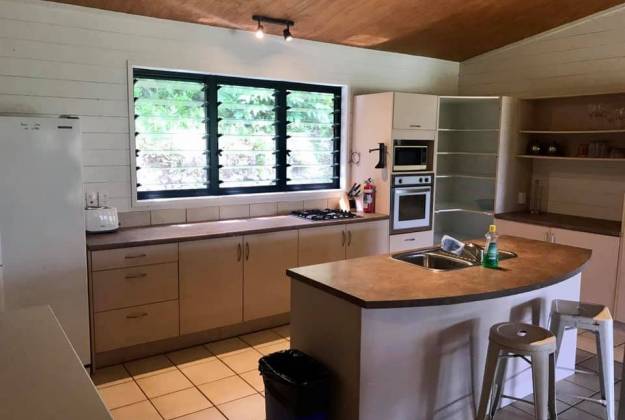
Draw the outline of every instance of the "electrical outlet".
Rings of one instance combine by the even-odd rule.
[[[89,207],[97,207],[98,205],[98,194],[99,193],[91,191],[93,192],[87,192],[86,195],[86,206]]]
[[[108,192],[103,191],[99,191],[101,192],[98,192],[98,205],[99,207],[103,207],[108,206],[109,199],[109,195]]]

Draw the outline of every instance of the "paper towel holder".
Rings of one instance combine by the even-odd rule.
[[[376,169],[381,169],[386,167],[386,151],[387,147],[386,147],[385,143],[378,143],[378,148],[370,149],[369,148],[369,153],[376,151],[379,153],[378,162],[375,166]]]

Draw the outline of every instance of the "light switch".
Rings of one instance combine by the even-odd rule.
[[[86,192],[86,203],[87,207],[97,207],[98,205],[98,193],[94,191],[90,192]]]
[[[108,192],[103,191],[99,191],[101,192],[98,192],[98,205],[99,207],[103,207],[108,206],[109,199],[109,195]]]

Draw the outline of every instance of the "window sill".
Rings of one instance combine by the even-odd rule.
[[[267,203],[283,201],[299,201],[320,199],[333,198],[339,197],[343,189],[331,189],[327,190],[303,191],[296,191],[268,193],[241,194],[226,196],[171,198],[140,200],[133,199],[131,210],[145,210],[175,208],[188,208],[231,205],[240,205],[260,203]]]

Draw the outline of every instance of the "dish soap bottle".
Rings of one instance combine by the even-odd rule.
[[[496,226],[490,224],[488,234],[487,232],[485,236],[487,240],[483,257],[482,265],[487,268],[498,268],[498,256],[497,241]]]

